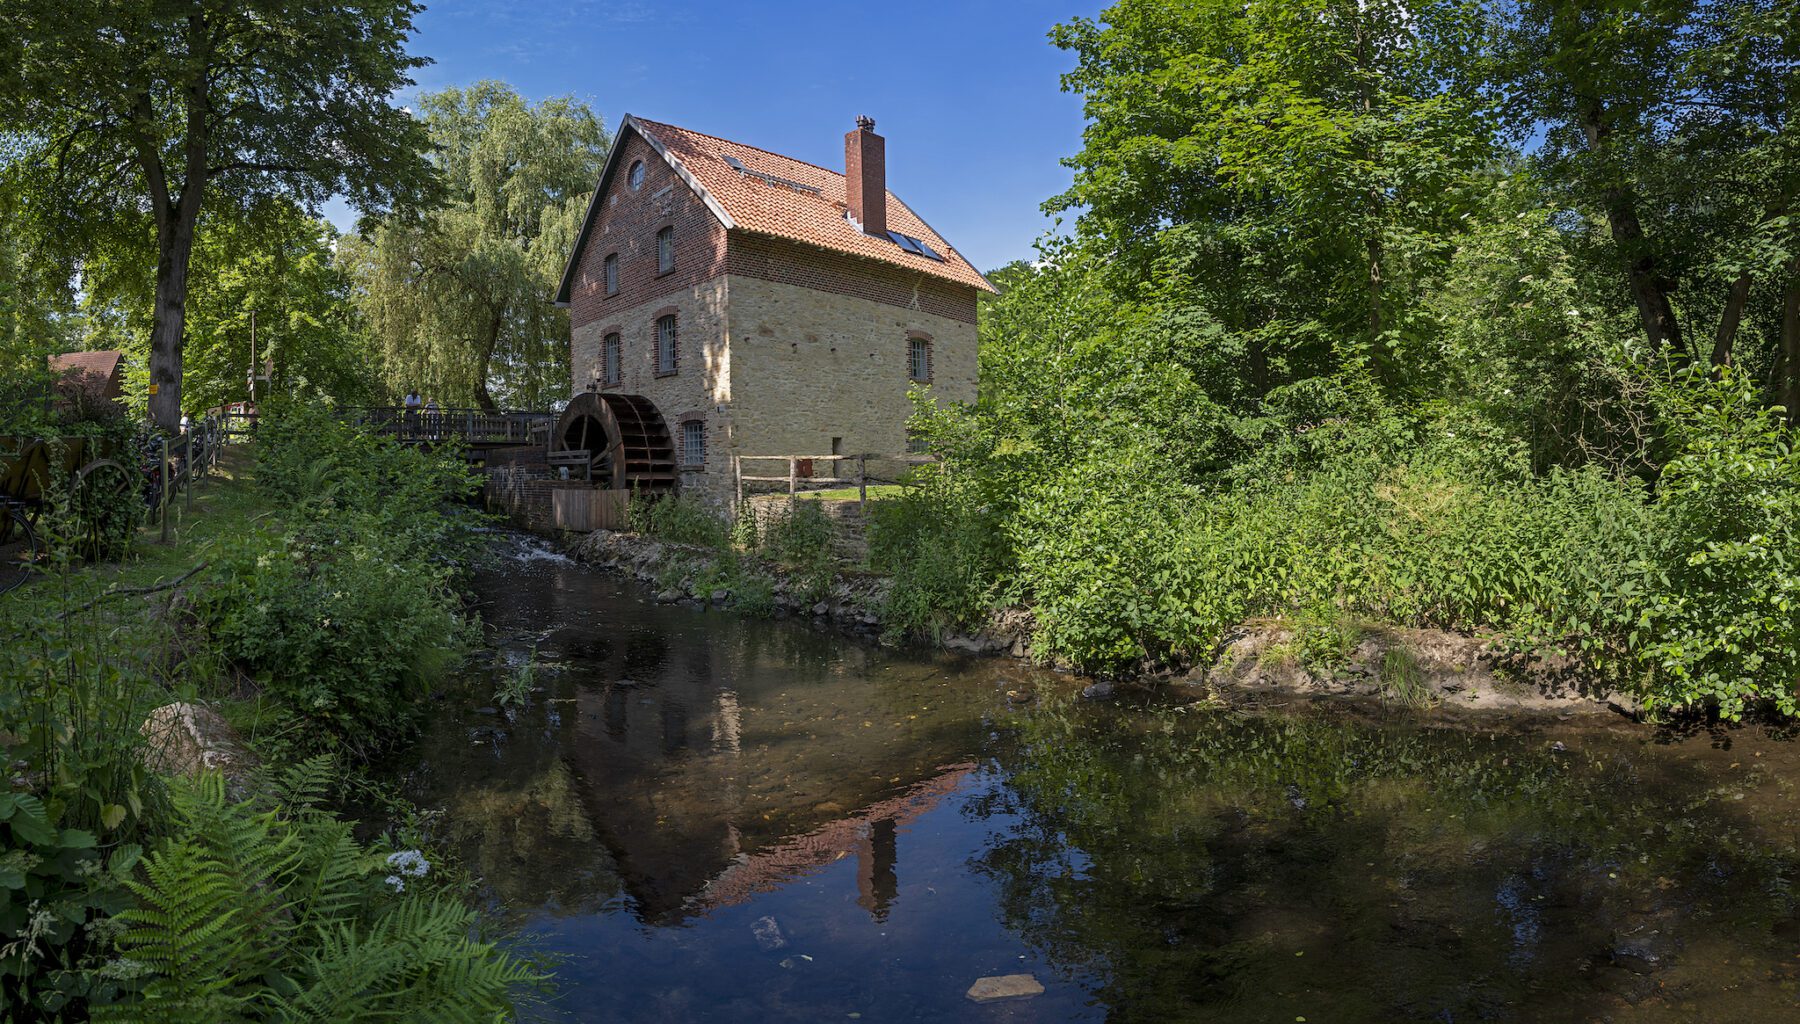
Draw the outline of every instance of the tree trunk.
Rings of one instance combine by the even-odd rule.
[[[149,363],[149,380],[154,393],[149,396],[149,414],[154,425],[166,431],[178,431],[180,426],[183,367],[182,357],[188,273],[195,225],[191,219],[184,223],[178,211],[168,218],[166,230],[159,231],[154,314]]]
[[[475,383],[474,396],[477,406],[485,412],[493,412],[497,410],[497,404],[492,397],[488,387],[488,379],[492,356],[498,342],[498,337],[503,326],[505,312],[504,305],[493,317],[490,326],[489,334],[480,359]]]
[[[1781,398],[1790,426],[1800,425],[1800,257],[1790,262],[1783,290],[1782,325],[1781,329],[1782,353],[1785,369]]]
[[[1653,349],[1662,350],[1674,363],[1686,362],[1689,354],[1669,298],[1673,285],[1659,276],[1657,263],[1638,217],[1633,193],[1625,185],[1610,185],[1602,191],[1602,200],[1612,238],[1625,259],[1628,284],[1648,341]],[[1585,101],[1580,104],[1582,127],[1589,151],[1604,154],[1611,129],[1605,122],[1604,112],[1597,102]]]
[[[195,58],[192,76],[184,87],[186,136],[183,142],[182,175],[178,190],[171,182],[157,147],[148,134],[137,139],[138,160],[148,182],[157,225],[158,255],[154,317],[149,366],[150,383],[157,393],[149,397],[149,411],[154,426],[173,433],[181,428],[182,362],[189,263],[206,184],[209,98],[207,26],[204,16],[196,13],[187,17],[188,51]],[[135,116],[149,133],[153,119],[150,97],[147,92],[138,98]]]
[[[1721,368],[1731,365],[1734,342],[1744,308],[1748,299],[1752,283],[1749,273],[1744,271],[1732,284],[1721,317],[1711,357],[1711,366]]]

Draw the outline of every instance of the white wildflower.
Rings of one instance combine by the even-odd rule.
[[[385,878],[385,883],[392,887],[395,892],[403,892],[405,888],[405,884],[403,879],[397,875],[390,875]]]
[[[410,877],[423,877],[428,873],[430,865],[418,849],[395,852],[387,857],[387,864],[401,874]]]

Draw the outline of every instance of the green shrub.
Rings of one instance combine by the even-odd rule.
[[[668,542],[723,549],[728,546],[731,538],[731,527],[721,515],[699,498],[681,494],[654,497],[634,495],[629,504],[629,523],[633,530]]]
[[[1660,391],[1674,455],[1663,468],[1657,491],[1650,550],[1632,564],[1631,574],[1606,592],[1609,614],[1605,624],[1618,646],[1630,651],[1647,678],[1643,701],[1652,711],[1704,703],[1735,719],[1753,702],[1769,700],[1783,716],[1800,714],[1796,691],[1800,688],[1800,456],[1795,433],[1783,425],[1781,409],[1764,406],[1754,382],[1730,372],[1715,382],[1697,373]]]
[[[25,1018],[78,1019],[128,995],[135,973],[109,962],[117,915],[131,903],[126,884],[142,852],[136,844],[104,844],[93,831],[62,826],[58,820],[67,805],[46,804],[30,792],[0,793],[0,1004],[23,1011]]]
[[[453,585],[479,551],[478,516],[463,502],[470,490],[470,474],[457,452],[408,447],[345,423],[316,403],[277,403],[259,427],[256,485],[277,506],[265,529],[221,544],[192,600],[220,655],[254,678],[285,713],[319,727],[293,731],[300,749],[341,746],[365,753],[402,735],[429,686],[473,640]]]
[[[836,533],[834,526],[815,500],[790,501],[786,507],[772,511],[760,525],[756,553],[790,571],[799,597],[811,604],[829,596],[838,568],[838,560],[833,547]]]
[[[207,625],[218,650],[292,712],[321,728],[306,731],[302,747],[345,745],[365,753],[402,734],[431,683],[465,651],[472,638],[450,584],[454,570],[412,551],[407,537],[384,532],[378,520],[347,512],[287,534],[264,533],[245,538],[217,553],[206,583],[195,591],[196,612]]]

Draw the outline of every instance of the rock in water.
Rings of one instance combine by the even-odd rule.
[[[1081,692],[1081,696],[1086,699],[1098,701],[1111,699],[1115,694],[1115,687],[1112,682],[1103,680],[1084,687]]]
[[[760,948],[765,951],[772,951],[786,946],[787,942],[773,916],[764,916],[753,923],[751,927],[752,932]]]
[[[1029,997],[1041,994],[1046,990],[1031,974],[1013,974],[1002,976],[991,976],[978,979],[966,993],[967,998],[978,1003],[985,1003],[1003,999]]]

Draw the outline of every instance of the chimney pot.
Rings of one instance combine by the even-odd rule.
[[[850,215],[867,235],[886,236],[885,139],[873,131],[876,122],[865,114],[856,119],[857,128],[845,135],[845,155],[846,197]]]

